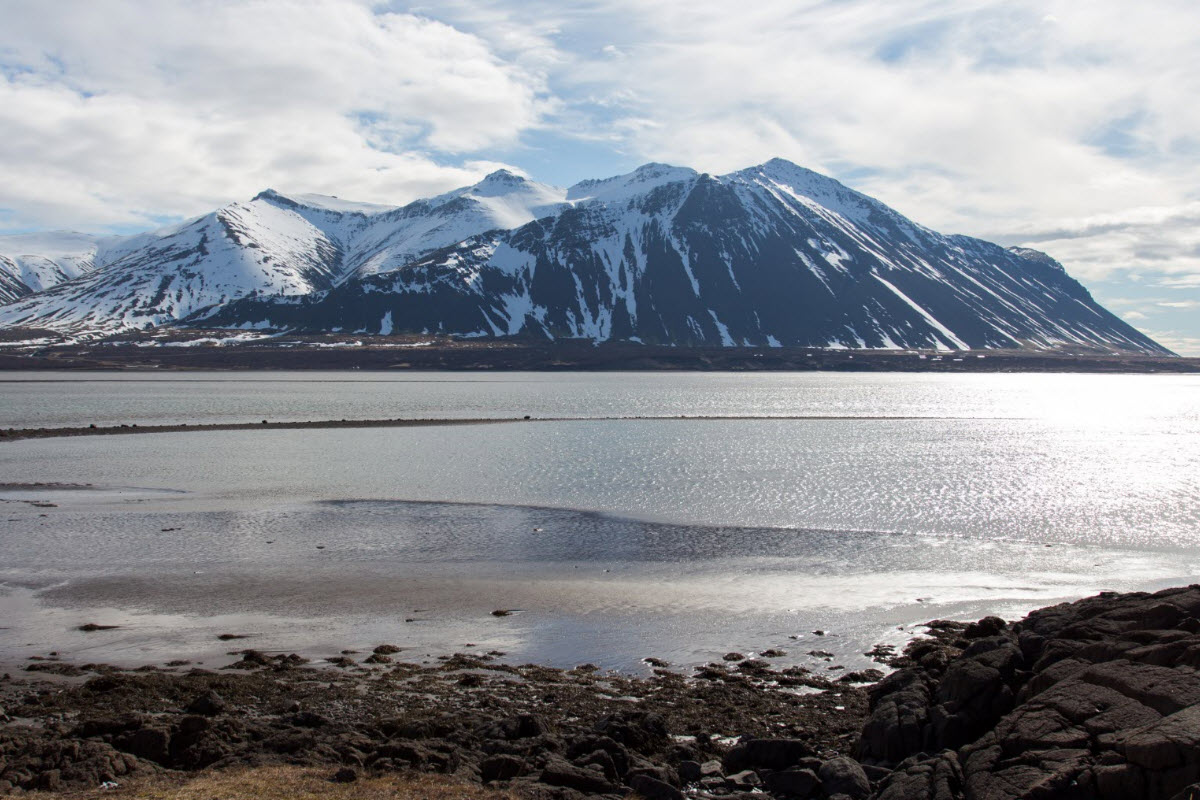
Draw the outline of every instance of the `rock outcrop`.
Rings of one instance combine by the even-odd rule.
[[[1110,593],[1037,611],[1010,627],[991,617],[971,625],[942,624],[935,639],[908,647],[906,665],[871,689],[871,713],[855,755],[865,763],[895,769],[879,786],[880,799],[933,798],[940,800],[1015,800],[1019,798],[1071,798],[1105,800],[1200,798],[1200,585],[1149,594],[1118,595]]]

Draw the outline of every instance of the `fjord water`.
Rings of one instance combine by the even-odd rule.
[[[733,649],[788,648],[799,664],[816,645],[850,667],[872,643],[906,636],[895,628],[941,616],[1010,613],[1104,589],[1132,589],[1195,581],[1200,555],[1200,378],[1181,376],[846,374],[445,374],[319,373],[25,374],[0,379],[1,426],[396,418],[523,418],[533,420],[450,427],[199,432],[18,441],[0,446],[0,483],[93,484],[86,490],[7,489],[0,527],[0,602],[10,627],[0,632],[0,659],[53,649],[126,663],[213,654],[215,634],[233,626],[259,634],[253,645],[329,656],[340,649],[396,640],[416,657],[453,651],[468,642],[501,649],[522,660],[632,668],[646,654],[694,664]],[[101,637],[69,632],[94,617],[123,626]],[[525,612],[492,618],[498,607]]]

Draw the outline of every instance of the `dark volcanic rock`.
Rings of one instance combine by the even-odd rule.
[[[228,703],[218,694],[214,691],[210,691],[194,699],[187,707],[188,713],[212,716],[226,712],[228,709]]]
[[[480,770],[481,780],[486,783],[499,780],[509,780],[527,774],[530,770],[530,766],[526,760],[517,756],[506,754],[498,754],[484,759],[480,764]]]
[[[533,714],[522,714],[487,724],[478,731],[480,738],[493,739],[515,740],[535,737],[549,733],[549,726],[543,717]]]
[[[660,750],[669,743],[669,735],[665,720],[661,715],[651,712],[626,712],[605,717],[596,723],[595,730],[600,733],[636,751],[647,754]]]
[[[639,796],[648,800],[683,800],[684,796],[679,789],[663,781],[644,775],[637,775],[629,780],[630,788]]]
[[[814,770],[808,769],[789,769],[768,774],[766,778],[767,787],[774,794],[789,797],[807,798],[822,784]]]
[[[870,783],[860,764],[848,757],[838,757],[825,762],[821,766],[818,773],[822,789],[829,795],[844,794],[856,800],[867,797],[871,791]]]
[[[732,773],[748,768],[764,768],[774,770],[784,770],[797,764],[803,759],[814,755],[812,748],[806,741],[795,739],[756,739],[736,745],[726,753],[724,760],[725,771]]]
[[[900,764],[897,770],[883,780],[877,796],[879,800],[962,800],[962,772],[954,751],[946,751],[938,756],[926,759],[915,757]]]
[[[554,786],[560,786],[591,794],[603,794],[618,793],[621,787],[613,783],[601,771],[579,767],[558,757],[553,756],[548,759],[540,777],[541,782]]]
[[[936,641],[911,645],[901,661],[906,666],[871,689],[871,715],[857,747],[858,756],[869,763],[897,765],[894,773],[882,781],[877,797],[893,800],[910,797],[1003,800],[1022,798],[1171,799],[1200,780],[1200,636],[1191,622],[1200,614],[1200,585],[1150,594],[1104,595],[1036,611],[1010,628],[991,617],[958,630],[935,631]]]

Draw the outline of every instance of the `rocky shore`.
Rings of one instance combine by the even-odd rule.
[[[896,670],[869,688],[857,682],[879,676],[861,675],[837,682],[795,667],[775,670],[769,660],[736,655],[684,676],[659,663],[652,678],[604,674],[587,665],[568,670],[504,664],[497,653],[455,655],[432,667],[404,663],[398,648],[383,644],[371,653],[343,653],[334,667],[313,668],[295,656],[242,650],[227,668],[212,671],[178,663],[132,671],[59,662],[50,655],[0,679],[0,792],[69,791],[130,784],[157,774],[279,764],[319,767],[336,783],[391,772],[435,773],[533,798],[556,800],[637,795],[647,800],[785,798],[988,800],[1007,798],[1156,798],[1190,800],[1200,792],[1200,585],[1149,594],[1107,594],[1038,611],[1012,625],[992,616],[974,623],[938,622],[895,659],[880,653]]]

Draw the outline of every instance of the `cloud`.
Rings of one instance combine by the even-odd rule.
[[[550,107],[540,74],[498,57],[484,39],[422,16],[385,11],[360,0],[233,0],[226,2],[167,0],[65,0],[52,4],[0,1],[0,131],[0,207],[13,210],[8,225],[116,225],[198,213],[269,186],[340,194],[365,200],[399,202],[469,182],[495,163],[477,154],[513,145]]]
[[[1157,285],[1162,287],[1183,289],[1194,288],[1200,288],[1200,272],[1197,273],[1187,274],[1171,277],[1165,277],[1158,281]]]
[[[1200,357],[1200,337],[1188,332],[1173,330],[1152,330],[1142,329],[1142,331],[1161,344],[1181,356]]]

